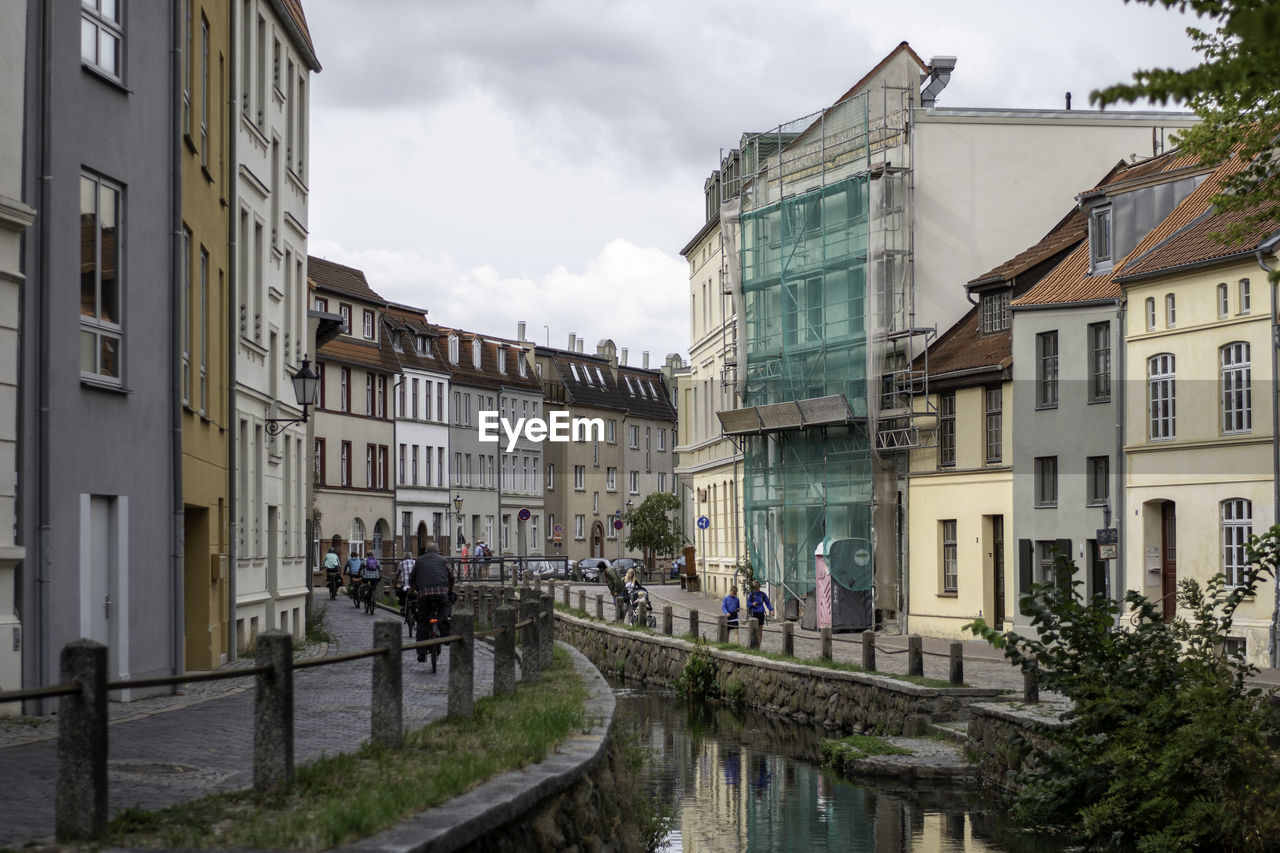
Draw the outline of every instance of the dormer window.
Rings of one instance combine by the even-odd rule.
[[[480,370],[481,364],[481,342],[478,338],[473,340],[472,345],[472,357],[473,367]]]
[[[595,369],[596,375],[602,388],[607,387],[600,368],[598,365]]]
[[[518,372],[521,377],[525,377],[527,374],[527,367],[525,359],[522,354],[517,354],[516,358],[518,367]]]
[[[628,376],[624,376],[629,395],[634,397],[635,392],[631,382],[631,378]]]
[[[402,336],[399,332],[391,334],[391,339],[394,351],[403,352]]]
[[[427,355],[427,338],[423,335],[415,335],[415,348],[418,353],[422,355]]]
[[[573,378],[576,383],[581,381],[579,377],[577,369],[576,364],[571,362],[569,364]]]
[[[1006,289],[1001,291],[983,294],[980,300],[981,308],[982,334],[992,334],[1008,330],[1010,326],[1010,291]]]
[[[376,329],[375,316],[374,312],[366,309],[363,313],[363,330],[364,338],[368,340],[376,340]]]
[[[584,364],[582,367],[582,379],[583,383],[589,386],[592,384],[591,379],[590,370],[588,366]]]
[[[1092,267],[1093,272],[1109,269],[1112,263],[1112,255],[1113,251],[1111,223],[1111,207],[1107,206],[1095,210],[1091,213],[1089,235],[1090,239]]]
[[[499,348],[497,352],[497,363],[499,372],[506,374],[506,353],[505,349]]]
[[[452,364],[458,365],[460,357],[460,347],[458,335],[451,334],[448,339],[449,359]]]
[[[647,380],[648,386],[649,391],[652,398],[656,400],[658,397],[655,387],[651,380]]]

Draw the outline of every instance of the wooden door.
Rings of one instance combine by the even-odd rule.
[[[1003,515],[992,516],[992,545],[994,597],[994,611],[991,625],[997,630],[1001,630],[1003,626],[1003,615],[1005,608],[1004,551]]]
[[[1162,601],[1164,621],[1171,621],[1178,606],[1176,600],[1177,582],[1176,561],[1176,524],[1175,503],[1170,500],[1162,504]]]

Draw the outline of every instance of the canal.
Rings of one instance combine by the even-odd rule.
[[[973,786],[965,787],[899,783],[851,784],[818,767],[820,734],[813,729],[761,714],[715,706],[692,706],[673,692],[614,682],[618,703],[617,728],[632,733],[651,758],[646,781],[651,797],[671,814],[671,826],[661,851],[899,851],[917,853],[1054,851],[1064,849],[1057,840],[1018,832],[1009,826],[992,795]]]

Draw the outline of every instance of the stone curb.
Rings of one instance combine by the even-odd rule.
[[[540,763],[503,774],[466,793],[408,819],[390,829],[336,850],[366,853],[447,853],[473,843],[532,809],[547,798],[566,790],[590,772],[603,757],[614,716],[615,700],[612,690],[597,669],[577,650],[563,643],[557,644],[568,652],[588,694],[583,711],[590,728],[584,733],[572,735]]]
[[[1064,701],[1043,701],[1037,705],[1013,705],[1005,703],[975,703],[969,706],[971,714],[979,714],[996,718],[1016,725],[1046,728],[1060,728],[1067,724],[1060,717],[1070,710],[1070,704]]]

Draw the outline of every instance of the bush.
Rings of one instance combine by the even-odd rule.
[[[718,679],[718,667],[703,640],[698,639],[682,674],[675,683],[675,687],[686,696],[696,699],[713,699],[719,695]]]
[[[1013,814],[1023,823],[1063,827],[1091,850],[1280,850],[1280,764],[1270,742],[1280,731],[1280,716],[1260,690],[1247,687],[1246,678],[1257,669],[1226,656],[1223,649],[1238,605],[1254,593],[1261,578],[1276,575],[1280,527],[1273,527],[1265,538],[1250,540],[1249,553],[1255,569],[1241,586],[1228,589],[1221,573],[1202,587],[1191,578],[1181,581],[1177,600],[1191,615],[1165,622],[1157,605],[1132,590],[1123,599],[1131,625],[1120,624],[1121,606],[1099,594],[1086,603],[1079,593],[1072,563],[1059,556],[1053,582],[1034,585],[1020,604],[1039,638],[996,632],[979,619],[967,627],[996,647],[1015,665],[1038,668],[1041,687],[1064,694],[1074,704],[1050,749],[1036,750],[1041,770],[1020,776]]]

